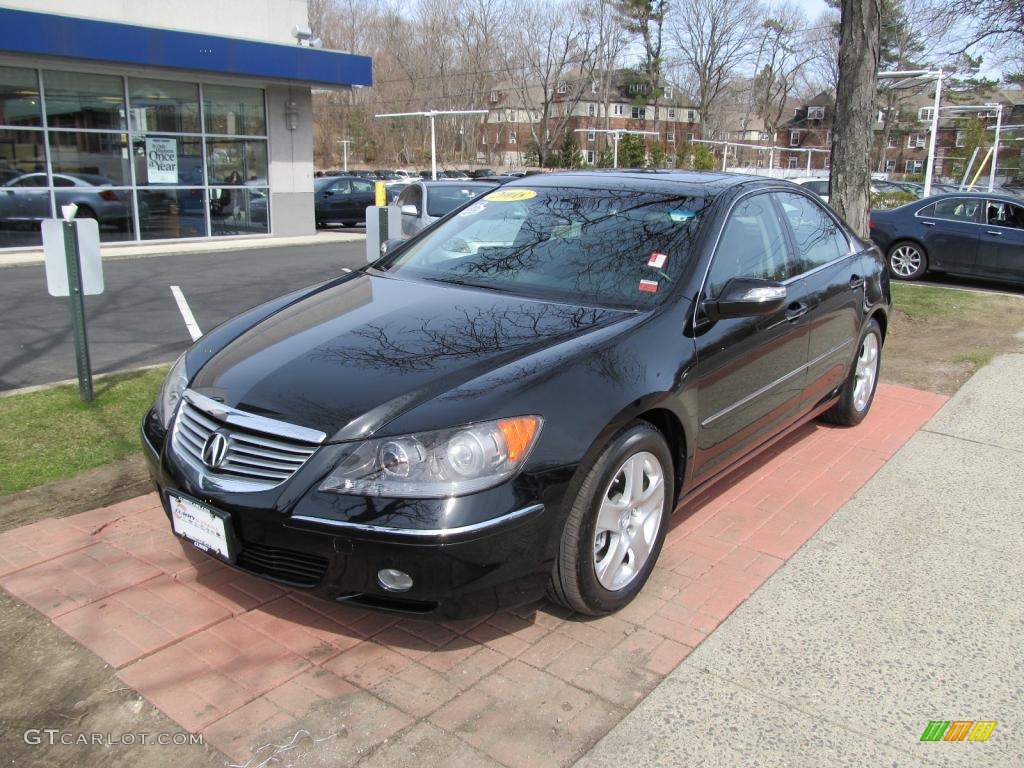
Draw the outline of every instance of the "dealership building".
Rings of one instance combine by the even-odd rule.
[[[370,58],[317,48],[309,33],[306,0],[262,0],[258,3],[235,0],[90,0],[0,1],[0,248],[39,246],[41,220],[58,215],[63,204],[76,203],[80,216],[96,218],[103,243],[236,237],[280,237],[314,234],[312,88],[342,89],[372,85]]]

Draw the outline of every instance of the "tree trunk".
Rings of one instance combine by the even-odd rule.
[[[876,98],[876,78],[879,63],[881,0],[841,0],[841,14],[839,68],[831,167],[830,203],[859,236],[867,237],[870,190],[870,161]]]

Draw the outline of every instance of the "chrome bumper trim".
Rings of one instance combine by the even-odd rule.
[[[291,516],[290,521],[324,525],[334,528],[371,533],[395,535],[423,538],[444,538],[483,531],[519,519],[541,512],[546,507],[542,504],[534,504],[492,519],[468,525],[451,528],[429,529],[411,529],[334,520],[310,516]]]

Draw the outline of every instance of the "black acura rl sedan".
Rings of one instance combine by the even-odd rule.
[[[429,617],[464,617],[535,599],[544,594],[585,615],[615,611],[635,597],[654,568],[673,510],[728,470],[814,416],[853,426],[872,406],[890,301],[885,261],[812,195],[789,183],[745,176],[672,172],[616,171],[554,174],[516,180],[466,204],[363,269],[287,295],[238,316],[205,335],[175,363],[141,427],[151,470],[175,534],[236,567],[332,600]]]

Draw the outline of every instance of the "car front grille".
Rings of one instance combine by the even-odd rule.
[[[234,409],[190,390],[186,390],[174,426],[172,442],[173,451],[198,473],[201,484],[220,490],[235,491],[255,491],[271,489],[289,479],[309,458],[326,438],[324,433]],[[220,451],[208,452],[213,436],[220,434]]]
[[[328,559],[315,555],[261,544],[245,543],[236,561],[239,567],[254,573],[284,581],[299,586],[312,587],[320,583],[328,568]]]

